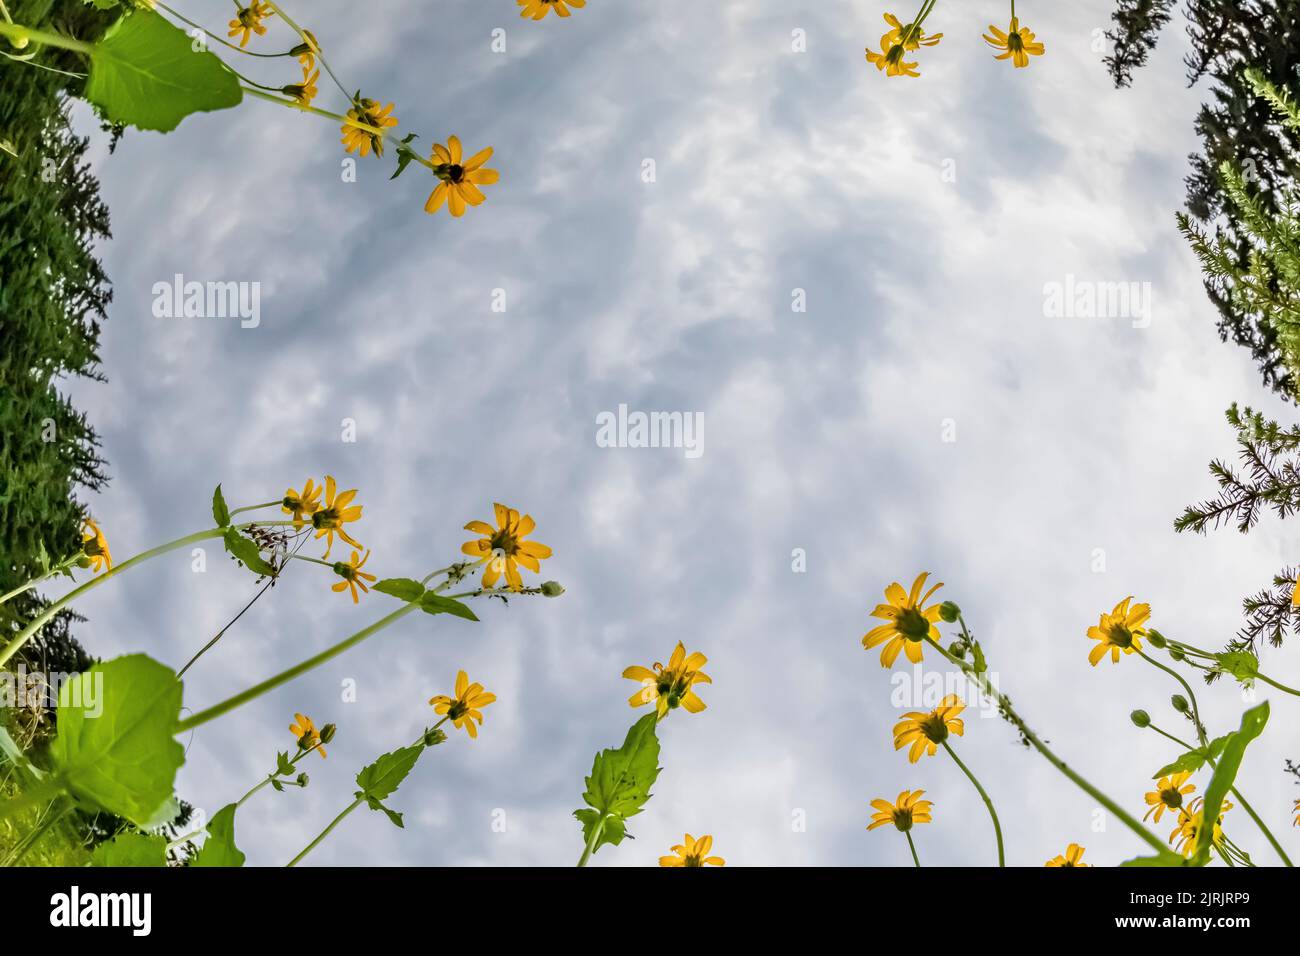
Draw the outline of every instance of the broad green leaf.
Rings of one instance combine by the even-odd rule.
[[[1198,832],[1197,846],[1192,858],[1193,865],[1201,866],[1208,863],[1215,826],[1219,819],[1223,800],[1232,788],[1243,759],[1247,745],[1261,734],[1269,717],[1269,705],[1267,701],[1243,714],[1240,729],[1228,735],[1211,780],[1204,793],[1203,810],[1203,822]]]
[[[358,796],[363,796],[370,800],[381,801],[391,796],[413,768],[425,748],[422,744],[415,744],[381,756],[373,763],[362,770],[356,777],[357,784],[362,788]]]
[[[1187,860],[1178,854],[1168,850],[1162,850],[1159,854],[1131,859],[1120,864],[1121,867],[1183,867],[1189,865]]]
[[[184,761],[184,749],[173,738],[182,702],[182,686],[173,671],[145,655],[135,654],[102,663],[62,684],[57,712],[58,733],[51,747],[55,778],[83,807],[115,813],[144,828],[155,823],[158,814],[171,800],[176,772]]]
[[[119,0],[83,0],[83,2],[102,10],[109,10],[119,5]]]
[[[166,867],[167,840],[161,836],[129,831],[116,836],[112,841],[101,844],[91,854],[91,865],[97,867]]]
[[[403,815],[391,809],[378,800],[367,796],[366,801],[370,809],[384,812],[391,822],[396,826],[404,829]]]
[[[1173,762],[1163,767],[1154,774],[1152,779],[1158,780],[1161,778],[1182,772],[1195,773],[1204,765],[1207,759],[1207,751],[1200,748],[1196,748],[1183,754]],[[1225,735],[1210,741],[1208,749],[1208,760],[1217,760],[1230,735]]]
[[[191,865],[197,867],[242,867],[245,861],[245,854],[236,847],[234,832],[234,823],[236,804],[228,804],[216,813],[207,827],[207,837],[203,846],[195,857]]]
[[[215,55],[205,50],[195,51],[191,36],[153,11],[138,10],[119,19],[93,48],[84,94],[110,121],[163,132],[173,130],[185,116],[198,112],[231,108],[241,103],[243,96],[238,80]]]
[[[631,727],[621,749],[604,749],[596,755],[591,774],[586,779],[587,791],[582,795],[589,808],[573,812],[583,826],[584,840],[590,841],[595,828],[600,827],[600,834],[593,847],[593,853],[605,844],[618,845],[627,834],[626,819],[641,812],[660,771],[658,764],[660,745],[656,733],[657,715],[652,711]]]
[[[226,530],[223,539],[226,550],[249,569],[259,576],[273,576],[275,571],[261,556],[260,551],[253,541],[239,533],[237,529],[231,527]]]
[[[421,608],[429,614],[447,613],[471,621],[479,621],[473,611],[459,601],[430,592],[426,592],[420,600]]]
[[[393,596],[407,602],[420,600],[425,593],[426,589],[420,582],[405,578],[382,579],[372,586],[372,590]]]
[[[217,526],[222,528],[227,527],[230,523],[230,513],[223,496],[221,485],[219,483],[213,493],[212,510],[213,516]]]

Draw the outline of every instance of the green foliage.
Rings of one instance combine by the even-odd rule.
[[[223,542],[226,550],[242,564],[259,576],[273,576],[277,573],[274,568],[261,557],[260,551],[256,543],[244,536],[235,527],[228,527],[223,536]]]
[[[1194,773],[1199,770],[1208,761],[1217,760],[1228,740],[1230,735],[1226,735],[1210,741],[1207,748],[1197,748],[1188,751],[1181,755],[1173,762],[1163,767],[1153,775],[1152,779],[1157,780],[1164,777],[1183,772]]]
[[[142,827],[155,826],[176,815],[170,811],[175,774],[184,761],[184,749],[173,738],[181,706],[182,686],[172,670],[141,654],[115,658],[69,680],[61,687],[58,713],[59,729],[51,748],[55,779],[83,807],[115,813]],[[95,715],[91,702],[103,712]],[[102,686],[98,686],[96,675],[102,675]]]
[[[589,808],[574,810],[574,815],[582,824],[585,841],[590,842],[595,831],[600,830],[592,852],[607,844],[618,845],[626,835],[626,820],[642,811],[661,769],[658,765],[660,746],[656,733],[657,715],[652,711],[631,727],[621,748],[603,750],[596,755],[583,797]]]
[[[122,17],[94,47],[85,95],[109,121],[164,132],[174,129],[184,117],[196,112],[218,110],[237,106],[244,96],[237,79],[212,52],[194,49],[190,36],[155,12],[140,10]]]
[[[420,599],[420,607],[428,614],[439,614],[446,613],[470,621],[479,621],[477,617],[469,607],[457,600],[427,591]]]
[[[167,841],[163,837],[131,831],[120,833],[111,841],[103,843],[94,850],[91,856],[92,865],[98,867],[166,867]]]
[[[235,813],[237,808],[235,804],[228,804],[216,813],[207,827],[207,837],[203,846],[196,855],[191,865],[197,867],[242,867],[245,861],[245,854],[239,850],[235,843],[234,826]]]
[[[410,602],[420,600],[425,593],[426,589],[421,583],[412,579],[401,578],[383,579],[372,586],[372,590],[393,596],[403,601]]]
[[[371,809],[384,812],[397,827],[404,827],[402,815],[385,806],[383,802],[391,796],[409,774],[425,749],[423,742],[381,756],[357,775],[356,781],[361,790],[353,795],[358,799],[363,799]]]
[[[1233,787],[1248,744],[1261,734],[1269,718],[1269,705],[1267,701],[1243,714],[1239,730],[1229,734],[1223,747],[1210,782],[1205,791],[1203,805],[1203,822],[1198,831],[1197,844],[1192,856],[1192,865],[1203,865],[1208,862],[1215,826],[1219,819],[1223,801]]]
[[[1120,867],[1184,867],[1190,865],[1186,859],[1178,854],[1168,850],[1162,850],[1159,854],[1131,859],[1121,863]]]
[[[222,492],[222,488],[219,483],[215,489],[213,494],[212,509],[213,516],[217,526],[222,528],[227,527],[230,523],[230,513]]]

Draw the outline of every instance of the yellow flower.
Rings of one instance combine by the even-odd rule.
[[[348,119],[379,130],[385,130],[398,125],[398,119],[390,115],[394,107],[393,102],[381,108],[378,101],[371,99],[359,99],[347,113]],[[348,124],[341,126],[343,135],[341,141],[349,154],[358,149],[361,156],[366,157],[372,148],[378,158],[383,156],[383,137],[380,133]]]
[[[683,642],[678,642],[666,667],[661,663],[655,662],[652,669],[636,665],[627,667],[621,676],[640,682],[643,686],[629,698],[629,705],[635,708],[654,701],[660,719],[670,710],[681,706],[691,713],[698,713],[706,709],[706,705],[693,690],[693,684],[712,684],[711,678],[699,669],[707,663],[707,657],[698,651],[687,655]]]
[[[910,593],[905,591],[900,583],[894,581],[885,591],[886,604],[879,604],[870,616],[884,619],[890,622],[876,627],[862,638],[864,648],[869,649],[886,642],[881,654],[881,665],[887,668],[891,667],[903,649],[912,663],[922,662],[922,641],[928,636],[938,641],[940,633],[934,623],[939,618],[940,604],[925,608],[924,604],[943,584],[936,584],[920,596],[930,573],[925,571],[915,579]]]
[[[586,0],[517,0],[518,5],[522,7],[521,17],[541,20],[552,10],[560,17],[570,17],[569,7],[580,9],[585,7]]]
[[[1027,28],[1020,26],[1018,18],[1013,16],[1006,34],[994,25],[988,26],[993,36],[986,35],[982,36],[990,46],[1003,52],[995,58],[999,60],[1012,59],[1016,68],[1028,67],[1030,55],[1039,56],[1044,54],[1045,48],[1041,42],[1035,42],[1035,34]]]
[[[299,747],[303,750],[309,749],[314,745],[320,744],[321,737],[312,720],[303,714],[295,713],[295,722],[289,726],[289,730],[299,742]],[[327,757],[325,746],[321,745],[316,748],[322,758]],[[305,745],[302,738],[307,738]]]
[[[449,137],[447,145],[433,144],[431,157],[435,174],[440,181],[430,195],[425,205],[425,212],[435,214],[445,203],[453,217],[461,217],[468,206],[480,205],[486,198],[478,187],[495,183],[499,180],[499,171],[482,167],[493,154],[492,146],[485,148],[462,162],[462,144],[455,135]]]
[[[301,528],[310,520],[310,516],[320,508],[319,499],[322,490],[321,486],[315,485],[313,479],[308,479],[304,485],[301,495],[293,488],[288,488],[281,503],[282,512],[291,515],[295,528]]]
[[[317,56],[320,52],[320,46],[313,33],[308,30],[302,30],[303,41],[291,49],[290,53],[298,57],[298,61],[305,71],[315,70]]]
[[[1296,799],[1294,807],[1294,812],[1296,813],[1296,817],[1294,823],[1295,826],[1300,827],[1300,799]]]
[[[274,15],[274,11],[269,5],[259,0],[255,0],[246,7],[239,8],[235,19],[229,21],[228,37],[234,37],[242,34],[239,44],[241,48],[246,46],[252,34],[265,35],[267,31],[266,27],[262,25],[261,21]]]
[[[931,801],[919,799],[926,791],[918,790],[913,792],[903,791],[898,796],[896,804],[892,804],[882,798],[873,799],[870,804],[876,811],[866,829],[869,831],[891,823],[901,832],[909,832],[914,824],[931,822]]]
[[[1295,586],[1294,586],[1292,598],[1292,606],[1300,606],[1300,574],[1298,574]]]
[[[519,564],[536,574],[540,572],[539,561],[549,558],[553,553],[551,548],[543,544],[524,540],[536,527],[530,515],[520,516],[519,512],[499,503],[493,503],[497,528],[482,521],[470,521],[463,527],[484,537],[463,543],[461,550],[465,554],[486,561],[482,582],[482,588],[492,588],[504,572],[509,590],[519,591],[523,587]]]
[[[81,549],[83,554],[90,559],[90,566],[93,574],[103,570],[111,569],[112,565],[111,555],[107,541],[102,531],[92,519],[87,518],[83,520],[82,532],[83,538]]]
[[[1086,849],[1077,844],[1071,843],[1067,847],[1064,855],[1058,855],[1045,863],[1045,867],[1054,868],[1079,867],[1087,867],[1091,865],[1081,862]]]
[[[1178,812],[1183,806],[1184,796],[1193,792],[1197,788],[1186,782],[1190,776],[1190,772],[1181,772],[1171,776],[1162,777],[1158,782],[1156,790],[1145,794],[1145,801],[1150,807],[1143,820],[1154,818],[1154,822],[1159,823],[1166,809]]]
[[[1171,844],[1177,839],[1176,851],[1186,857],[1190,857],[1195,849],[1199,832],[1204,823],[1204,808],[1202,798],[1198,797],[1179,810],[1178,822],[1168,839]],[[1221,844],[1223,836],[1221,824],[1224,816],[1234,806],[1226,799],[1222,805],[1219,816],[1215,823],[1212,841],[1215,845]]]
[[[361,517],[363,505],[349,505],[357,493],[355,489],[338,493],[335,479],[327,474],[325,489],[325,506],[311,513],[311,524],[316,531],[315,538],[327,537],[327,548],[323,558],[328,558],[332,546],[335,532],[352,547],[360,549],[364,546],[349,535],[343,527],[344,523],[357,521]]]
[[[697,840],[688,833],[684,835],[684,845],[676,845],[671,848],[674,855],[660,857],[659,862],[660,867],[701,867],[706,865],[725,866],[725,860],[717,856],[708,856],[713,841],[711,835],[704,835]]]
[[[882,37],[880,53],[867,49],[866,54],[866,59],[875,65],[879,71],[884,71],[889,76],[903,76],[920,77],[917,69],[918,63],[904,61],[905,48],[892,33]]]
[[[1099,615],[1099,625],[1088,628],[1087,637],[1100,642],[1089,652],[1089,661],[1094,667],[1109,653],[1113,663],[1118,663],[1121,653],[1127,655],[1141,650],[1141,638],[1146,635],[1146,630],[1140,626],[1150,618],[1150,607],[1146,603],[1129,606],[1133,598],[1129,596],[1117,604],[1111,613]]]
[[[303,77],[300,83],[286,86],[281,88],[281,92],[293,98],[299,105],[304,107],[309,106],[317,94],[316,82],[319,77],[319,69],[310,71],[304,65],[303,70]]]
[[[375,582],[376,576],[360,570],[368,560],[371,551],[367,550],[364,558],[360,558],[358,551],[352,550],[349,563],[337,562],[333,565],[333,571],[344,579],[332,585],[332,590],[336,592],[342,592],[350,589],[354,604],[359,602],[357,590],[358,586],[364,594],[369,592],[366,581]]]
[[[935,755],[938,746],[946,741],[950,733],[964,737],[964,723],[958,716],[966,707],[957,695],[951,693],[943,699],[938,707],[928,713],[920,712],[907,713],[893,729],[895,750],[899,750],[911,743],[911,748],[908,755],[909,762],[916,763],[923,754]]]
[[[881,37],[882,45],[888,40],[891,44],[903,37],[907,38],[903,45],[908,50],[917,50],[921,46],[933,46],[938,44],[943,35],[942,33],[927,35],[918,27],[913,31],[913,23],[903,24],[893,13],[884,13],[884,19],[892,29]]]
[[[477,730],[474,720],[481,726],[483,719],[480,709],[496,701],[496,694],[485,693],[482,685],[477,683],[470,684],[465,671],[461,670],[456,677],[454,696],[438,695],[428,700],[437,714],[449,717],[457,728],[463,727],[472,739],[477,737]]]

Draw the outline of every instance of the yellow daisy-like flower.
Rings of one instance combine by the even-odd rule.
[[[229,28],[228,37],[242,36],[239,43],[240,48],[246,47],[253,33],[261,36],[266,34],[267,28],[263,26],[262,21],[274,15],[274,11],[268,4],[255,0],[247,6],[239,9],[235,19],[230,20],[228,24]]]
[[[295,527],[300,528],[307,524],[311,515],[320,508],[319,498],[323,490],[321,486],[315,485],[313,479],[308,479],[305,483],[301,494],[293,488],[288,488],[281,503],[282,512],[291,516]]]
[[[451,719],[455,727],[465,729],[471,738],[477,738],[477,729],[474,723],[482,724],[483,718],[480,708],[485,707],[496,700],[496,695],[484,692],[483,686],[478,683],[470,684],[465,671],[461,670],[457,675],[453,697],[438,695],[430,699],[429,703],[438,715],[445,715]]]
[[[896,803],[891,803],[881,798],[873,799],[870,804],[876,811],[866,829],[869,831],[891,823],[901,832],[909,832],[915,824],[931,822],[932,801],[920,800],[925,790],[904,791],[899,794]]]
[[[299,106],[308,107],[318,93],[316,82],[319,78],[319,69],[310,71],[304,66],[302,82],[290,85],[281,88],[281,92],[295,100]]]
[[[906,48],[893,34],[887,34],[881,40],[880,53],[867,49],[865,58],[888,76],[902,76],[919,77],[918,63],[905,61]]]
[[[966,706],[956,694],[950,694],[943,699],[938,707],[928,713],[920,712],[907,713],[893,729],[895,750],[899,750],[910,744],[911,748],[908,755],[909,762],[916,763],[922,755],[934,755],[939,745],[945,742],[950,734],[964,736],[964,723],[958,716]]]
[[[1172,845],[1177,838],[1176,851],[1186,857],[1190,857],[1195,849],[1199,832],[1204,824],[1204,808],[1202,798],[1198,797],[1179,810],[1178,823],[1170,835],[1169,841]],[[1224,815],[1234,807],[1229,801],[1224,800],[1218,818],[1215,823],[1212,841],[1215,845],[1221,844],[1223,835],[1221,825]]]
[[[684,845],[676,845],[671,848],[674,855],[659,857],[659,867],[701,867],[707,865],[723,867],[726,861],[721,857],[708,855],[712,847],[713,840],[710,835],[703,835],[697,840],[688,833],[684,837]]]
[[[392,102],[382,108],[377,100],[370,99],[359,99],[347,113],[348,119],[382,131],[398,125],[398,119],[390,115],[395,106]],[[341,127],[343,135],[341,141],[349,154],[357,150],[363,158],[373,149],[377,157],[383,157],[383,137],[380,132],[360,128],[350,124],[346,124]]]
[[[536,574],[540,572],[540,561],[549,558],[553,553],[551,548],[543,544],[524,540],[535,528],[535,521],[527,513],[521,517],[519,512],[499,503],[494,503],[496,528],[483,521],[469,521],[464,528],[484,536],[462,544],[462,553],[486,561],[482,582],[482,588],[493,588],[504,572],[509,590],[519,591],[523,587],[519,564]]]
[[[1087,867],[1091,865],[1082,862],[1082,858],[1086,850],[1081,845],[1070,843],[1067,847],[1064,855],[1059,855],[1047,861],[1044,867],[1055,868],[1080,867]]]
[[[106,538],[102,531],[92,519],[87,518],[83,520],[81,532],[83,536],[81,549],[83,554],[90,559],[90,566],[93,573],[111,569],[112,565],[112,558]]]
[[[336,562],[333,566],[333,571],[344,579],[332,585],[332,590],[340,593],[346,590],[350,590],[354,604],[359,603],[357,588],[367,594],[369,590],[365,581],[375,582],[376,576],[360,570],[368,560],[371,551],[367,550],[363,559],[357,551],[353,549],[349,562]]]
[[[900,583],[894,582],[885,589],[885,597],[888,603],[878,605],[870,616],[885,619],[890,623],[875,627],[862,638],[863,648],[870,649],[884,643],[880,660],[883,667],[890,668],[903,650],[912,663],[922,662],[922,641],[928,636],[938,641],[941,635],[934,623],[939,619],[940,604],[924,607],[925,602],[944,584],[936,584],[921,596],[930,572],[925,572],[916,577],[910,592],[905,591]]]
[[[1143,603],[1130,606],[1133,597],[1129,596],[1115,606],[1112,612],[1099,615],[1099,625],[1088,628],[1087,637],[1100,642],[1089,653],[1089,661],[1094,667],[1109,653],[1113,663],[1119,663],[1121,652],[1126,655],[1141,650],[1141,638],[1147,635],[1142,625],[1151,617],[1150,605]]]
[[[328,558],[336,532],[346,542],[354,548],[360,549],[364,546],[351,537],[343,527],[345,523],[356,521],[361,517],[363,506],[350,504],[358,492],[354,489],[338,493],[335,479],[327,474],[325,488],[325,501],[324,506],[313,512],[310,517],[312,526],[316,531],[315,538],[327,537],[327,549],[322,558]]]
[[[706,705],[693,690],[694,683],[711,684],[711,678],[699,669],[707,663],[707,657],[698,651],[687,655],[683,642],[678,642],[666,667],[657,661],[652,669],[636,665],[627,667],[621,676],[640,682],[642,687],[629,698],[629,705],[635,708],[654,701],[660,719],[670,710],[681,706],[691,713],[698,713],[706,709]]]
[[[982,37],[990,46],[1003,52],[994,58],[1000,60],[1011,59],[1016,68],[1028,67],[1030,55],[1039,56],[1044,55],[1045,49],[1044,44],[1035,41],[1035,34],[1027,28],[1020,26],[1018,18],[1013,16],[1008,29],[1005,33],[994,25],[989,26],[992,36],[986,34]]]
[[[942,33],[926,35],[920,27],[913,29],[913,23],[903,24],[893,13],[886,13],[882,16],[892,29],[881,37],[882,45],[888,40],[891,44],[905,37],[904,47],[908,50],[917,50],[921,46],[933,46],[938,44],[943,35]]]
[[[570,8],[581,9],[585,7],[586,0],[517,0],[518,5],[522,7],[521,17],[536,20],[544,19],[552,10],[560,17],[569,17],[571,13]]]
[[[478,186],[497,183],[499,179],[499,171],[482,166],[493,154],[493,147],[485,148],[462,162],[462,144],[455,135],[449,137],[447,145],[433,144],[431,156],[435,175],[440,181],[430,195],[424,207],[427,213],[434,214],[445,204],[453,217],[461,217],[469,206],[476,206],[484,202],[486,198]]]
[[[305,750],[309,749],[314,745],[320,744],[321,736],[311,719],[302,713],[295,713],[295,722],[289,726],[289,730],[298,742],[301,749]],[[322,758],[327,757],[325,746],[321,745],[316,748]],[[306,738],[306,742],[304,746],[304,738]]]
[[[298,58],[298,61],[303,68],[305,72],[314,70],[316,65],[316,58],[320,52],[320,46],[313,33],[308,30],[302,30],[303,41],[291,49],[290,53]]]
[[[1158,782],[1155,790],[1145,794],[1145,801],[1150,807],[1143,819],[1151,819],[1154,813],[1154,822],[1159,823],[1165,811],[1177,812],[1183,808],[1184,796],[1193,792],[1197,787],[1186,782],[1190,776],[1190,772],[1181,772],[1171,776],[1162,777]]]

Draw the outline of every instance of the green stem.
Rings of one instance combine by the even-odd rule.
[[[70,812],[71,807],[65,807],[56,812],[51,808],[40,823],[26,836],[15,853],[11,854],[4,864],[6,866],[17,866],[22,859],[42,838]]]
[[[50,605],[0,651],[0,666],[6,664],[39,629],[50,620],[63,608],[106,581],[130,568],[154,558],[194,543],[223,536],[228,528],[213,528],[183,537],[143,552],[113,566],[101,574],[95,576]],[[262,527],[288,525],[293,522],[277,522],[244,523],[233,527],[246,528],[255,524]]]
[[[1243,810],[1250,816],[1287,867],[1293,867],[1292,862],[1266,825],[1246,799],[1234,785],[1228,790],[1238,801]],[[1161,729],[1153,724],[1148,726],[1161,735],[1190,751],[1195,749],[1192,745]],[[1206,762],[1212,771],[1216,768],[1215,762],[1209,758],[1207,753]]]
[[[1256,671],[1256,677],[1273,687],[1288,694],[1295,696],[1300,697],[1300,691],[1282,684],[1268,677],[1262,673]]]
[[[973,784],[985,804],[993,823],[996,837],[999,867],[1005,867],[1005,859],[1003,838],[999,820],[990,798],[978,780],[964,763],[960,759],[946,740],[941,744]]]
[[[1188,683],[1175,671],[1151,658],[1141,650],[1135,649],[1138,655],[1149,663],[1173,677],[1187,692],[1192,709],[1193,722],[1202,748],[1208,748],[1208,741],[1205,729],[1199,715],[1199,708],[1194,692]]]
[[[602,817],[593,829],[592,833],[585,846],[582,854],[577,864],[579,868],[586,866],[602,833],[607,818]]]
[[[981,690],[998,702],[1000,710],[1030,745],[1077,786],[1091,796],[1158,853],[1168,852],[1164,843],[1121,807],[1071,768],[1051,751],[1026,724],[1014,709],[1009,699],[989,683],[983,672],[976,673],[973,665],[965,661],[956,659],[928,635],[925,639],[946,659],[974,681]],[[963,634],[968,633],[963,619],[961,623]]]
[[[59,573],[64,569],[71,566],[80,555],[74,555],[65,559],[54,566],[47,572],[35,577],[0,597],[0,604],[6,603],[13,598],[36,586],[46,579]]]
[[[241,87],[246,93],[277,104],[303,112],[307,112],[335,120],[345,125],[354,127],[382,137],[386,135],[386,131],[346,116],[308,105],[303,105],[294,100],[272,95],[254,86],[245,86]]]
[[[225,714],[250,701],[286,683],[345,652],[402,617],[418,609],[419,604],[407,604],[322,652],[222,702],[196,714],[178,724],[175,732],[179,734],[197,727]]]
[[[911,852],[915,867],[920,868],[921,866],[910,830],[904,832]]]
[[[280,6],[272,0],[266,0],[269,7],[279,15],[286,24],[297,33],[302,42],[316,47],[314,55],[316,59],[324,68],[344,97],[351,102],[354,94],[349,93],[338,78],[319,47],[308,38],[305,31],[292,19],[288,16]]]
[[[286,865],[291,868],[295,866],[317,846],[352,812],[364,802],[364,797],[358,797],[337,816],[315,839]]]
[[[69,50],[89,56],[93,53],[94,45],[55,33],[38,30],[11,23],[0,23],[0,35],[8,38],[13,41],[29,40],[46,45]]]

